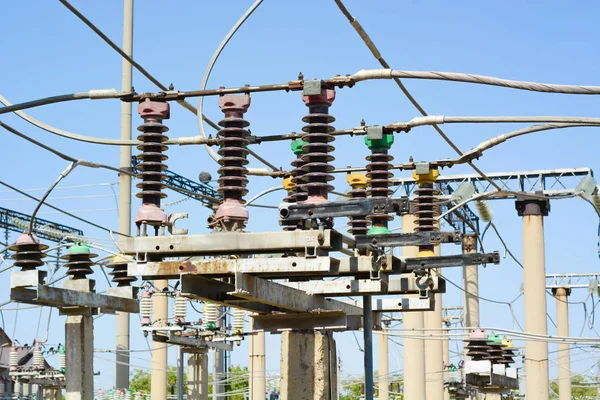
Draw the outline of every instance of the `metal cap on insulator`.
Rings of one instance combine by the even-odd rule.
[[[64,267],[68,268],[66,275],[70,275],[72,279],[85,279],[87,275],[94,273],[91,267],[95,264],[92,258],[97,257],[97,254],[92,253],[90,248],[88,245],[80,243],[76,243],[69,247],[68,253],[60,258],[68,261],[64,265]]]
[[[138,279],[134,276],[128,276],[127,272],[127,268],[128,260],[121,255],[117,255],[112,258],[112,262],[105,266],[113,270],[107,274],[113,276],[112,282],[117,283],[117,287],[122,287],[131,286],[131,282],[134,282]]]
[[[42,252],[49,248],[46,244],[41,244],[39,238],[33,233],[23,232],[14,244],[8,247],[8,250],[16,252],[10,257],[15,260],[13,265],[21,268],[22,271],[32,270],[44,265],[42,259],[47,256]]]

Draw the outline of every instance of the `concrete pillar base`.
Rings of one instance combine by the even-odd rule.
[[[281,400],[334,400],[338,399],[337,386],[337,359],[335,342],[331,333],[323,333],[316,331],[289,331],[282,334],[281,345]]]
[[[93,351],[94,347],[93,334],[93,319],[91,315],[72,315],[67,317],[65,327],[66,347],[66,362],[67,366],[65,374],[66,388],[66,400],[93,400],[94,396],[93,383]]]
[[[188,355],[188,374],[187,378],[188,394],[188,400],[208,400],[208,349],[196,349]]]

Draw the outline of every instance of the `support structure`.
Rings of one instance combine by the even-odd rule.
[[[214,399],[219,400],[224,400],[223,393],[227,392],[225,391],[225,385],[222,381],[226,380],[225,367],[225,351],[217,348],[214,352],[213,379],[213,387]],[[223,327],[223,318],[219,318],[217,321],[217,329]],[[224,314],[224,307],[217,307],[219,317]]]
[[[389,341],[385,328],[382,331],[383,334],[378,335],[378,357],[379,361],[378,378],[378,386],[379,400],[389,400],[389,382],[390,384],[389,375]]]
[[[129,389],[129,371],[130,325],[129,314],[118,312],[116,318],[116,347],[115,388],[120,389]],[[131,177],[126,174],[120,174],[119,181],[119,195],[118,226],[119,232],[129,236],[131,232]],[[134,0],[124,0],[123,41],[123,50],[127,55],[132,56],[133,42],[133,6]],[[121,140],[132,140],[132,103],[121,102]],[[123,57],[122,64],[122,92],[132,91],[132,65]],[[131,146],[120,146],[120,168],[128,170],[130,166],[132,153]]]
[[[152,360],[151,383],[151,400],[164,400],[167,396],[167,382],[168,354],[168,349],[166,344],[160,341],[152,340]],[[153,321],[154,325],[165,324],[168,318],[168,299],[166,295],[160,292],[168,289],[168,280],[156,280],[152,283],[155,291],[153,295]]]
[[[546,302],[544,231],[543,217],[548,215],[549,209],[549,202],[540,200],[520,200],[515,203],[519,216],[523,216],[523,226],[524,306],[525,331],[530,334],[547,335]],[[528,400],[549,400],[548,343],[542,341],[526,341],[524,358],[525,376],[525,391]]]
[[[465,326],[470,327],[477,327],[480,325],[479,310],[479,290],[478,265],[470,265],[463,268],[463,285],[465,293],[464,304],[464,308]],[[477,240],[476,235],[473,234],[463,235],[463,244],[462,248],[463,254],[477,253]]]
[[[426,392],[428,400],[443,400],[444,392],[444,374],[440,371],[444,371],[444,354],[443,347],[447,340],[435,340],[429,341],[425,347],[425,356]],[[434,296],[435,301],[434,310],[430,312],[424,312],[424,329],[431,329],[428,333],[435,335],[442,326],[442,294],[437,292]],[[440,256],[440,245],[434,247],[435,256]],[[437,270],[432,270],[432,274],[437,275]]]
[[[67,367],[65,372],[66,388],[66,400],[91,400],[94,398],[93,381],[93,351],[94,347],[93,332],[93,320],[91,313],[80,315],[71,315],[67,317],[65,328],[66,356]]]
[[[282,334],[281,347],[281,387],[280,400],[334,400],[338,398],[337,387],[337,358],[336,347],[331,332],[307,331],[287,331]]]
[[[571,377],[569,344],[565,343],[558,343],[558,370],[559,382],[559,400],[571,400],[572,398]],[[557,336],[569,337],[568,299],[571,290],[566,288],[557,288],[552,290],[556,299],[557,321]]]
[[[185,349],[189,353],[188,358],[188,372],[187,376],[188,398],[190,400],[208,400],[208,348],[200,348],[198,349]]]
[[[249,382],[250,390],[250,400],[263,400],[266,392],[266,377],[265,354],[265,332],[261,331],[253,332],[254,324],[254,319],[251,315],[250,320],[250,332],[252,332],[249,341],[249,368],[250,378]]]
[[[417,400],[426,400],[425,350],[425,344],[423,339],[409,339],[410,334],[407,332],[404,341],[404,394],[406,399]],[[403,324],[405,329],[414,329],[418,332],[424,328],[424,314],[420,312],[408,313],[403,315]],[[411,213],[402,216],[402,231],[405,233],[413,232],[415,227],[415,215]],[[419,248],[411,246],[402,248],[403,257],[416,257]]]

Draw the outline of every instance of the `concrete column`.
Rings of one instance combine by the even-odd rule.
[[[250,388],[250,400],[264,400],[266,392],[266,379],[265,356],[265,331],[260,332],[255,332],[250,336],[249,347],[249,368],[250,378],[249,382]],[[250,331],[253,332],[253,319],[250,315]]]
[[[62,389],[58,388],[57,387],[54,391],[55,400],[61,400],[62,398]]]
[[[545,282],[545,263],[544,240],[543,217],[548,215],[549,205],[548,201],[532,200],[523,200],[515,202],[519,216],[523,216],[523,249],[524,281],[525,331],[529,333],[547,335],[546,299]],[[548,343],[541,341],[526,341],[524,357],[525,377],[525,392],[528,400],[548,400],[549,394]]]
[[[222,394],[226,392],[226,388],[224,383],[221,382],[226,379],[225,368],[225,351],[217,349],[214,352],[215,357],[214,358],[213,381],[213,387],[214,399],[219,400],[225,400],[225,398]],[[221,328],[223,326],[224,318],[219,318],[216,324],[217,328]],[[224,307],[217,307],[219,317],[223,314],[225,310]]]
[[[29,382],[28,381],[24,381],[23,383],[22,390],[22,395],[25,397],[29,397],[31,394],[31,386]]]
[[[425,349],[426,390],[427,400],[443,400],[444,392],[443,356],[443,344],[448,340],[432,340],[427,342]],[[427,333],[435,335],[439,334],[439,329],[443,326],[442,315],[442,293],[435,293],[435,307],[433,311],[424,313],[424,327],[432,330]],[[434,247],[434,252],[437,257],[441,254],[440,245]],[[431,271],[433,275],[437,275],[440,271],[436,269]]]
[[[443,364],[447,368],[444,369],[443,378],[444,382],[448,382],[450,379],[450,373],[447,367],[449,366],[450,364],[449,341],[449,339],[442,341],[443,347]],[[448,388],[444,388],[444,392],[443,397],[444,400],[450,400],[450,394]],[[449,334],[449,330],[444,330],[443,333],[447,335]]]
[[[152,341],[152,360],[151,383],[151,400],[164,400],[167,396],[167,379],[168,357],[168,350],[165,343],[157,341]],[[153,324],[166,324],[168,317],[168,298],[161,292],[168,287],[168,280],[155,280],[153,284],[154,285],[153,304]]]
[[[188,400],[208,400],[208,350],[204,348],[205,349],[192,349],[188,357],[188,374],[187,378],[188,394]]]
[[[94,348],[93,333],[93,319],[91,315],[72,315],[67,316],[65,328],[65,336],[66,362],[67,366],[65,374],[66,388],[66,400],[92,400],[94,396],[93,383],[93,352]]]
[[[55,389],[51,388],[46,388],[44,391],[44,399],[47,400],[54,400],[55,396]]]
[[[464,311],[463,313],[466,327],[477,327],[480,325],[479,310],[479,298],[478,265],[470,265],[463,268],[463,286],[465,291],[464,298]],[[477,251],[477,242],[476,235],[472,234],[468,234],[463,236],[462,250],[463,254],[476,253]]]
[[[558,352],[559,400],[571,400],[572,398],[570,359],[570,355],[569,344],[564,343],[560,343],[557,345]],[[557,335],[569,337],[568,303],[568,296],[570,293],[570,289],[566,288],[553,289],[553,294],[555,295],[557,307]]]
[[[129,359],[130,337],[130,321],[128,313],[117,312],[116,319],[116,344],[115,387],[119,389],[129,389]],[[131,228],[131,176],[120,173],[118,221],[119,232],[129,235]],[[130,56],[132,55],[133,35],[133,0],[124,0],[123,45],[123,51]],[[132,122],[132,102],[121,102],[121,140],[131,140]],[[132,65],[123,58],[122,65],[122,91],[130,91],[132,87]],[[120,146],[120,167],[127,170],[131,168],[131,157],[132,153],[131,146]]]
[[[337,361],[335,343],[330,333],[323,333],[316,331],[287,331],[282,334],[281,345],[281,379],[280,383],[281,389],[280,400],[334,400],[338,398],[337,387]]]
[[[378,375],[379,400],[389,400],[389,350],[388,346],[389,342],[388,336],[384,334],[380,334],[378,337],[378,344],[379,366],[378,370],[379,376]],[[382,333],[386,333],[386,329],[382,329]]]
[[[406,399],[415,400],[426,400],[425,349],[425,343],[423,339],[411,339],[407,337],[413,333],[407,332],[404,341],[404,395]],[[403,314],[403,324],[405,329],[415,329],[419,330],[424,328],[424,313],[420,312],[408,312]],[[406,233],[413,232],[415,227],[415,214],[406,214],[402,216],[402,231]],[[403,248],[402,253],[404,257],[416,257],[418,251],[417,247],[412,246]],[[422,331],[417,331],[413,334],[418,336],[422,335]]]

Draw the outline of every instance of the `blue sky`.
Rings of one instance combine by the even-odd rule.
[[[506,78],[570,84],[597,84],[597,2],[583,1],[574,6],[558,1],[450,2],[347,0],[347,6],[365,28],[391,66],[396,69],[435,70],[476,73]],[[226,47],[209,81],[209,87],[278,83],[294,80],[301,70],[306,78],[322,78],[380,67],[332,1],[316,0],[297,2],[266,0]],[[0,93],[14,103],[52,95],[103,88],[120,88],[121,58],[57,1],[24,0],[4,4]],[[248,1],[215,2],[138,0],[135,9],[134,58],[161,81],[183,91],[198,88],[210,56],[230,28],[252,3]],[[551,115],[596,116],[599,104],[597,97],[554,95],[444,82],[405,81],[408,88],[430,114],[457,115]],[[486,172],[581,167],[597,168],[597,130],[577,128],[536,134],[510,141],[488,152],[476,164]],[[551,215],[545,220],[547,273],[596,271],[598,261],[596,245],[597,216],[588,205],[578,200],[553,201]],[[370,125],[409,120],[419,114],[391,81],[370,81],[339,91],[331,112],[337,119],[334,125],[341,129],[357,126],[362,118]],[[34,117],[59,128],[95,137],[118,138],[121,108],[117,100],[70,102],[29,111]],[[3,180],[22,189],[46,188],[66,166],[65,162],[3,130]],[[299,93],[255,94],[247,117],[256,136],[299,131],[306,111]],[[52,203],[105,226],[117,229],[115,200],[109,186],[56,189]],[[1,120],[43,142],[76,157],[118,166],[118,148],[73,142],[36,129],[13,115],[3,115]],[[455,156],[452,150],[431,127],[422,127],[397,137],[392,153],[398,163],[412,156],[419,161]],[[500,265],[481,269],[481,294],[490,299],[509,301],[518,295],[522,281],[522,270],[507,257]],[[74,1],[74,5],[117,43],[121,43],[122,5],[119,1],[98,2]],[[200,171],[210,171],[215,178],[217,167],[201,147],[169,148],[168,168],[194,180]],[[522,127],[508,124],[446,126],[442,129],[465,151],[485,139]],[[494,201],[493,206],[497,226],[517,258],[521,256],[521,222],[511,201]],[[335,143],[336,166],[363,165],[368,151],[360,138],[341,137]],[[351,332],[337,335],[343,369],[358,375],[362,373],[361,355]],[[171,137],[197,135],[196,117],[174,104],[168,123]],[[72,173],[61,186],[85,185],[117,182],[115,173],[81,168]],[[514,327],[509,307],[483,302],[481,309],[482,326]],[[190,217],[185,223],[192,233],[204,233],[208,211],[191,200],[169,207],[169,211],[189,211]],[[294,157],[285,142],[258,145],[255,150],[276,165],[287,168]],[[30,344],[38,323],[39,310],[20,311],[15,337]],[[95,348],[114,349],[114,318],[108,315],[97,320]],[[251,209],[249,231],[280,230],[273,210]],[[43,207],[39,216],[79,228],[109,246],[105,233]],[[0,187],[0,206],[31,214],[36,204]],[[111,387],[115,377],[109,354],[99,354],[94,368],[103,372],[96,380],[97,387]],[[571,335],[596,336],[589,328],[581,305],[571,305]],[[596,355],[573,351],[573,371],[587,371],[596,360]],[[276,371],[279,363],[278,337],[268,339],[267,370]],[[249,196],[281,182],[270,178],[251,178]],[[52,316],[50,343],[62,342],[64,317]],[[132,348],[142,350],[147,347],[132,316]],[[213,121],[221,118],[215,97],[205,100],[205,112]],[[462,305],[462,294],[451,286],[444,298],[444,305]],[[155,87],[137,72],[133,77],[137,92],[154,91]],[[246,342],[232,353],[233,364],[247,364]],[[7,310],[4,314],[8,334],[12,334],[16,312]],[[264,204],[277,204],[283,199],[280,191],[263,198]],[[391,344],[390,370],[397,370],[399,354]],[[0,288],[8,298],[9,274],[0,274]],[[493,234],[485,238],[487,249],[502,249]],[[134,354],[133,365],[147,365],[148,353]],[[516,318],[523,324],[522,298],[513,305]],[[444,272],[453,282],[460,282],[462,274],[458,269]],[[571,301],[583,301],[587,295],[585,290],[574,290]],[[346,190],[346,182],[341,175],[335,181],[336,189]],[[471,173],[465,165],[442,173]],[[555,302],[548,298],[548,313],[554,318]],[[182,197],[170,191],[166,204]],[[100,273],[95,275],[100,289],[106,285]],[[174,366],[175,350],[170,350],[170,361]],[[556,369],[551,362],[551,374],[556,377]],[[141,122],[134,114],[134,127]],[[133,212],[140,205],[134,199]],[[556,331],[549,321],[549,333]],[[593,309],[588,299],[587,313]],[[30,192],[38,197],[43,191]]]

